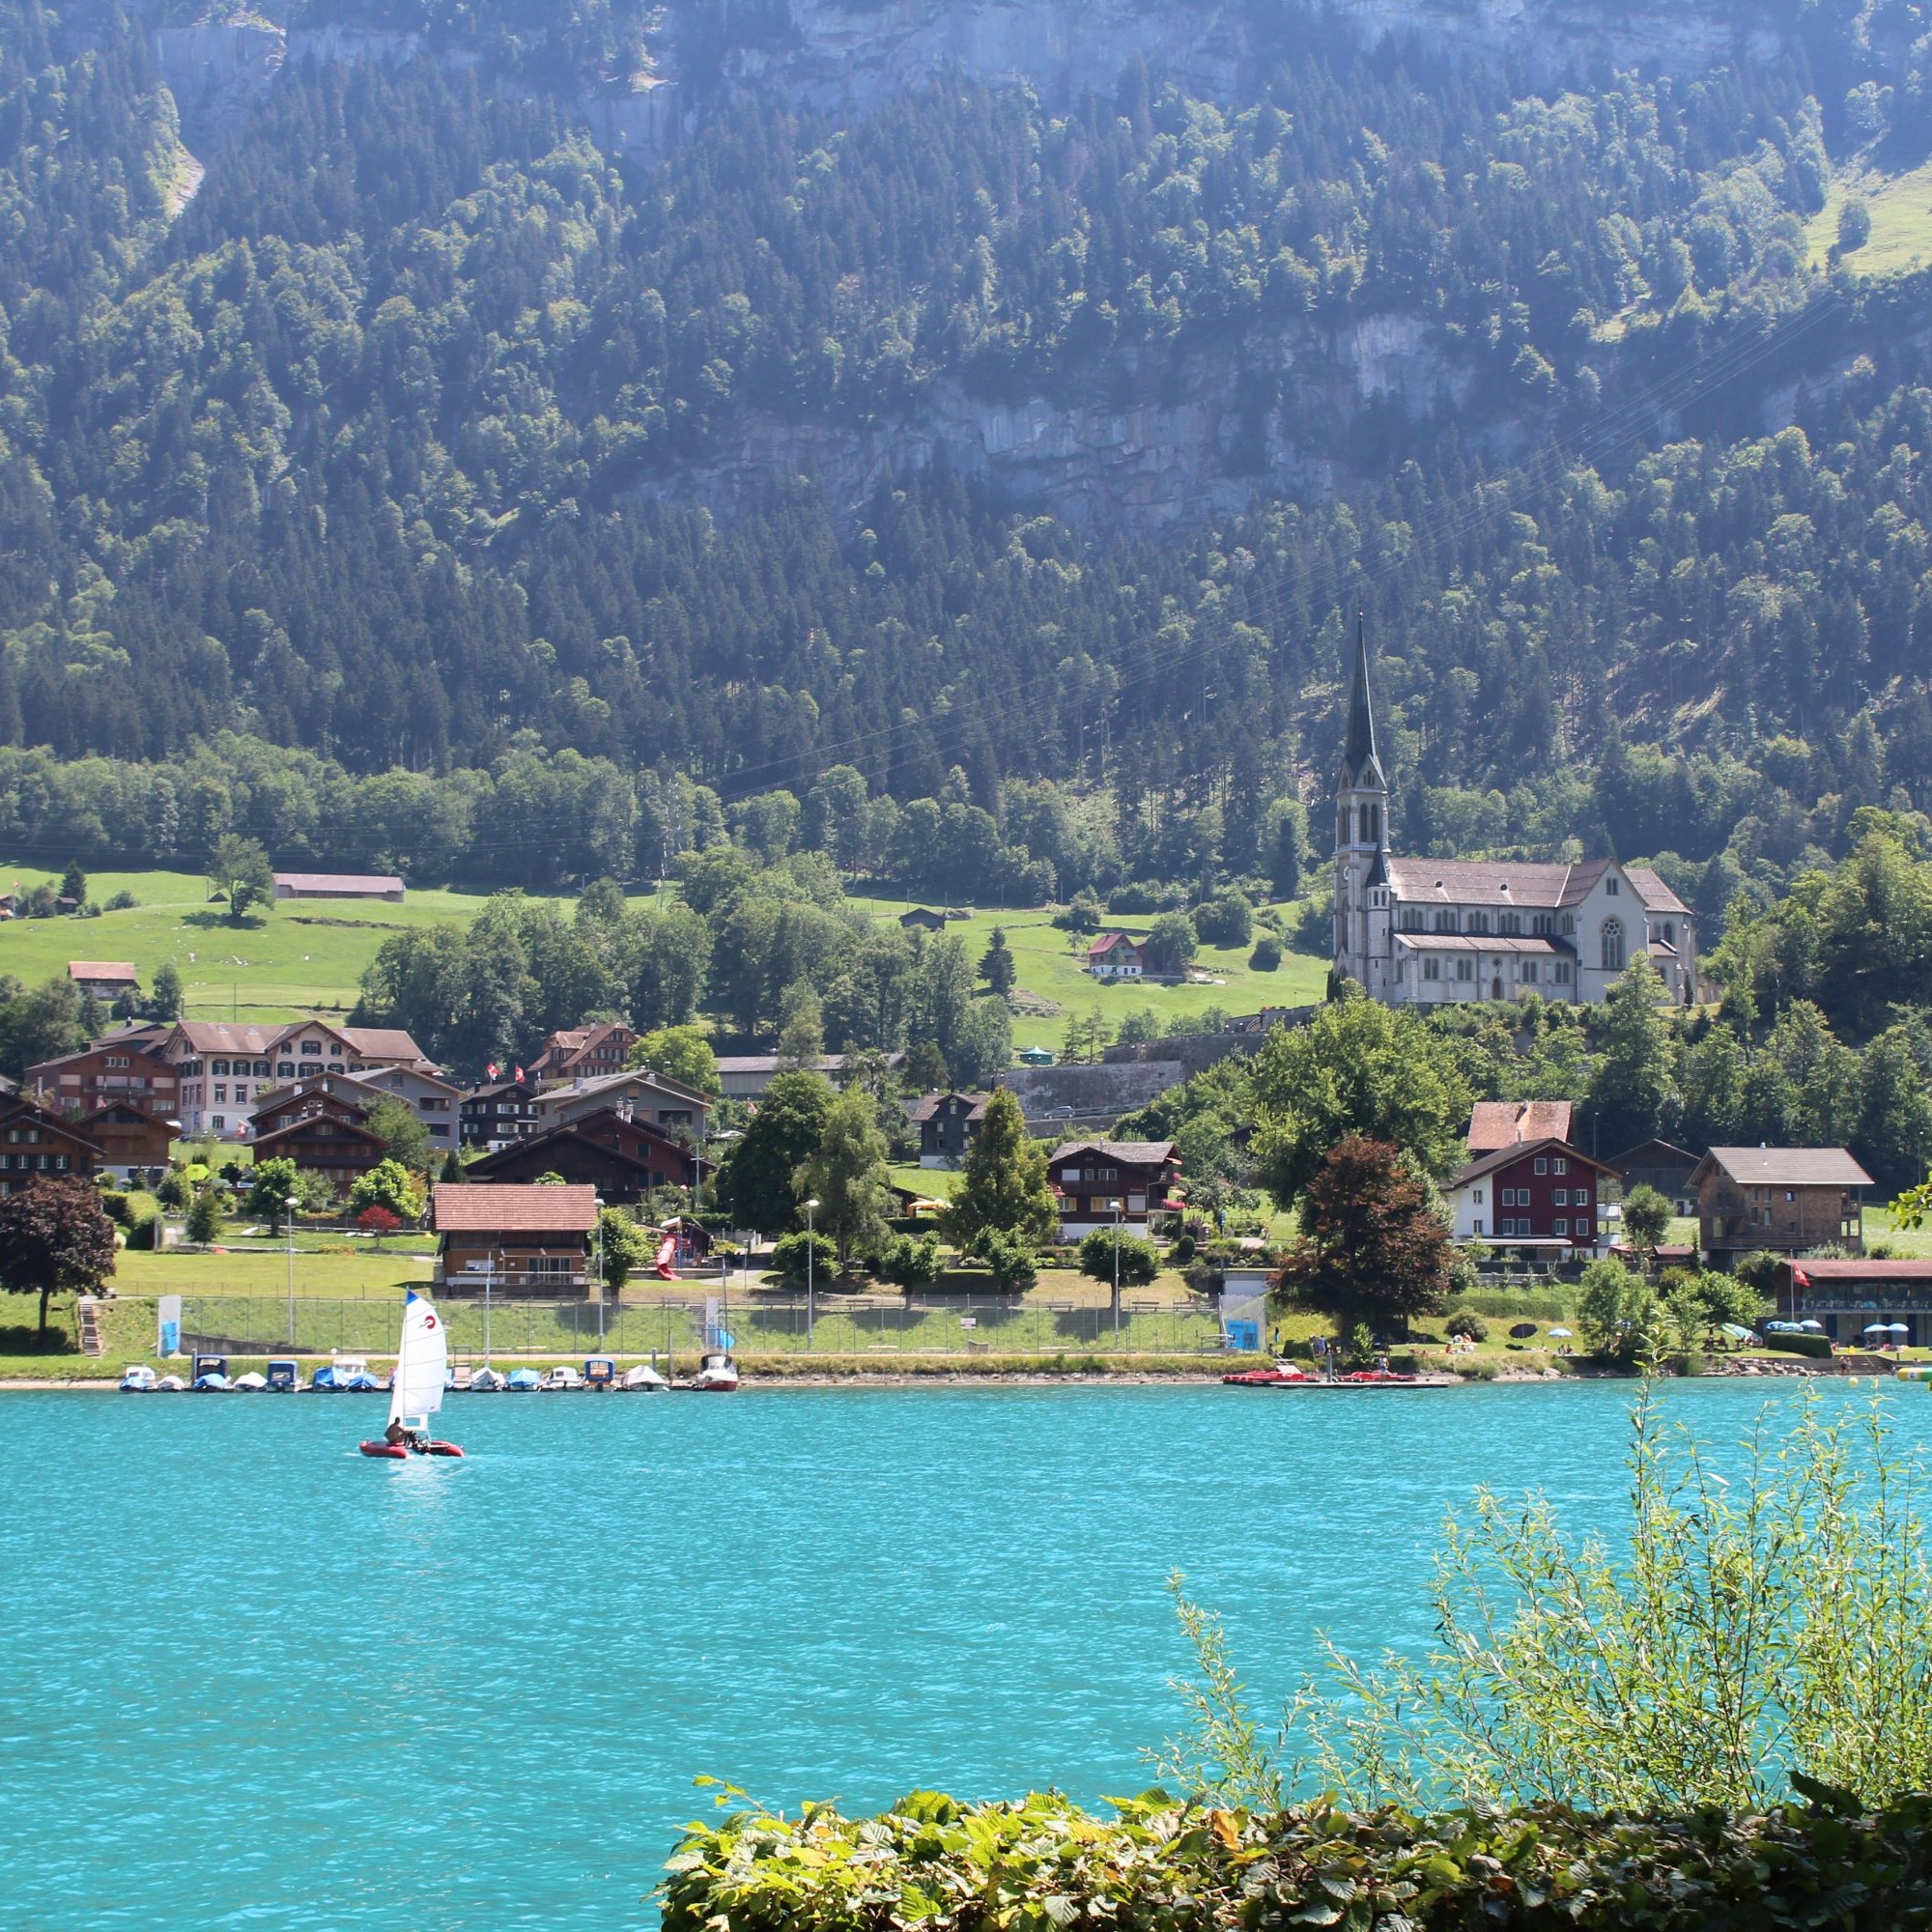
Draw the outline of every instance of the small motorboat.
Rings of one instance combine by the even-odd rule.
[[[703,1355],[698,1372],[683,1386],[695,1392],[733,1392],[740,1387],[740,1376],[736,1364],[728,1353],[715,1351]]]
[[[289,1359],[271,1359],[268,1362],[266,1380],[268,1389],[274,1392],[295,1392],[300,1388],[300,1372],[298,1362]]]
[[[233,1392],[235,1385],[225,1373],[212,1371],[197,1376],[191,1383],[192,1392]]]
[[[232,1386],[239,1392],[265,1392],[270,1385],[266,1376],[256,1372],[248,1372],[235,1378]]]
[[[486,1366],[472,1373],[468,1387],[470,1392],[501,1392],[505,1386],[505,1377],[491,1367]]]
[[[653,1364],[638,1364],[626,1371],[617,1385],[624,1391],[668,1392],[671,1385]]]
[[[615,1386],[616,1365],[613,1357],[606,1356],[592,1356],[585,1359],[583,1373],[583,1380],[586,1387],[603,1390]]]
[[[344,1392],[345,1383],[332,1365],[326,1365],[316,1370],[310,1383],[311,1392],[327,1393]]]
[[[157,1380],[156,1370],[146,1365],[131,1365],[126,1369],[118,1386],[120,1392],[148,1393],[156,1390]]]
[[[365,1370],[349,1377],[339,1384],[344,1392],[359,1393],[385,1393],[386,1382]]]
[[[536,1392],[543,1387],[543,1378],[535,1369],[520,1368],[509,1373],[505,1384],[506,1392]]]
[[[546,1391],[565,1391],[582,1389],[585,1384],[584,1377],[573,1367],[559,1364],[551,1368],[541,1380],[540,1387]]]
[[[222,1388],[226,1388],[229,1363],[225,1355],[210,1353],[197,1353],[192,1356],[188,1379],[192,1387],[199,1387],[205,1378],[219,1377]]]
[[[170,1374],[159,1378],[154,1384],[154,1392],[185,1392],[188,1386],[182,1377]]]

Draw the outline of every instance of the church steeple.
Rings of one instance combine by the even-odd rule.
[[[1358,627],[1351,685],[1345,753],[1346,763],[1345,784],[1371,783],[1385,788],[1386,781],[1379,762],[1370,684],[1365,614],[1358,607]]]

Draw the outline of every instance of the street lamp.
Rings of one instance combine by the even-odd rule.
[[[1114,1230],[1113,1260],[1112,1310],[1115,1341],[1118,1349],[1121,1340],[1120,1250],[1122,1203],[1117,1196],[1114,1202],[1115,1226]]]
[[[605,1297],[607,1291],[607,1281],[604,1261],[604,1237],[602,1215],[605,1206],[602,1197],[593,1196],[593,1207],[596,1216],[596,1264],[597,1301],[599,1313],[599,1346],[601,1353],[605,1337]]]
[[[821,1201],[814,1197],[805,1203],[808,1218],[808,1350],[813,1347],[815,1237],[813,1218]]]
[[[293,1351],[296,1342],[296,1324],[294,1214],[297,1193],[291,1188],[280,1197],[285,1219],[287,1262],[287,1344]]]

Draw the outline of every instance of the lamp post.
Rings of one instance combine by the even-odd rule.
[[[294,1216],[296,1198],[294,1190],[290,1189],[281,1197],[286,1227],[287,1276],[287,1344],[293,1350],[296,1341],[296,1325]]]
[[[602,1215],[605,1206],[602,1197],[593,1196],[593,1207],[596,1216],[596,1262],[597,1303],[599,1314],[599,1346],[601,1353],[605,1337],[605,1297],[607,1291],[607,1281],[604,1261],[604,1237]]]
[[[1114,1203],[1115,1222],[1113,1251],[1112,1312],[1115,1341],[1118,1349],[1121,1340],[1120,1250],[1122,1203],[1117,1196]]]
[[[821,1205],[816,1197],[809,1199],[805,1204],[808,1216],[808,1350],[813,1348],[815,1242],[814,1220],[815,1212]]]

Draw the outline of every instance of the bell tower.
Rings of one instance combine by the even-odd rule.
[[[1335,974],[1354,980],[1377,999],[1390,998],[1391,923],[1387,814],[1389,784],[1379,757],[1371,695],[1365,619],[1359,611],[1345,746],[1336,780],[1335,910]]]

